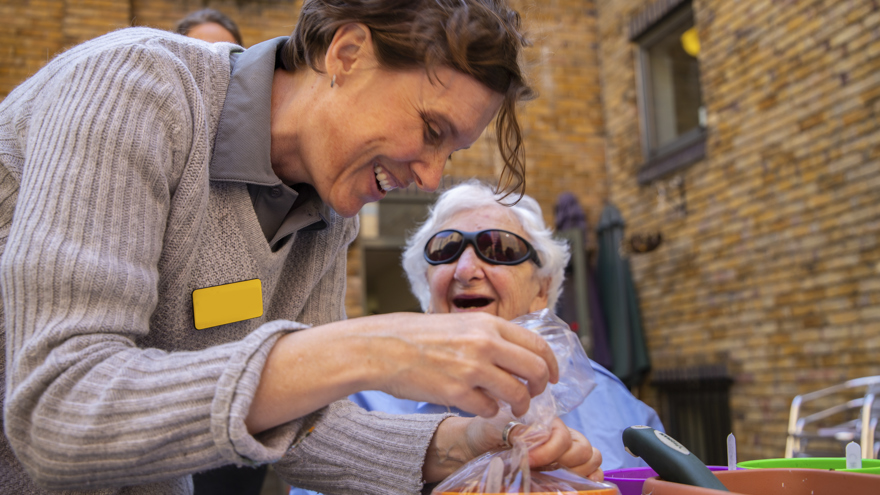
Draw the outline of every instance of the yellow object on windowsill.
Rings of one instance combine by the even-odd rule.
[[[697,57],[700,51],[700,42],[696,27],[692,27],[683,33],[680,38],[682,46],[685,52],[694,57]]]

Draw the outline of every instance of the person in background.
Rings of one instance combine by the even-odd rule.
[[[560,295],[565,269],[570,256],[568,243],[553,238],[552,233],[545,225],[540,206],[532,197],[525,196],[513,207],[499,205],[497,195],[491,187],[473,180],[453,187],[443,193],[430,210],[427,220],[408,238],[402,260],[412,291],[425,311],[432,313],[460,313],[483,312],[509,319],[546,308],[553,308]],[[602,470],[647,466],[642,460],[626,453],[622,441],[622,432],[627,427],[640,424],[664,431],[660,419],[654,410],[634,397],[619,379],[599,364],[591,362],[596,373],[596,387],[579,407],[561,418],[568,427],[584,434],[593,446],[602,453]],[[366,409],[401,414],[453,412],[468,415],[462,411],[433,403],[400,399],[379,391],[364,391],[352,395],[350,399]],[[290,495],[302,495],[310,492],[293,487]]]
[[[174,29],[176,33],[209,42],[228,42],[244,46],[238,26],[232,19],[215,9],[207,8],[190,13],[178,21]]]
[[[415,494],[479,454],[503,446],[501,425],[491,421],[502,399],[521,415],[534,397],[559,376],[550,346],[523,328],[490,314],[397,314],[345,319],[346,249],[357,235],[359,209],[412,182],[427,192],[437,188],[449,154],[473,144],[494,119],[504,170],[498,186],[516,196],[524,185],[525,164],[515,104],[532,96],[518,63],[524,40],[518,14],[500,0],[305,0],[292,35],[259,43],[245,50],[233,44],[204,42],[150,28],[121,29],[83,43],[59,55],[0,102],[0,288],[2,294],[3,436],[0,440],[0,478],[5,492],[42,495],[53,490],[137,494],[189,494],[192,474],[229,464],[253,466],[272,462],[285,482],[335,494]],[[558,463],[588,476],[598,468],[599,458],[582,435],[572,435],[559,420],[548,441],[529,453],[532,467]],[[343,398],[369,388],[398,397],[453,405],[481,417],[465,418],[448,415],[391,415],[365,411]]]

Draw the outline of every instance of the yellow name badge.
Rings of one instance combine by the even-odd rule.
[[[259,278],[245,281],[194,290],[192,294],[195,328],[199,330],[244,320],[258,317],[263,314],[261,283]]]

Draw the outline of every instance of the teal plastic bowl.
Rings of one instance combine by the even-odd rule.
[[[737,463],[737,467],[748,469],[764,469],[768,468],[777,469],[816,469],[869,474],[880,474],[880,459],[862,459],[862,468],[858,469],[846,469],[846,458],[780,458],[778,459],[770,459],[746,461]]]

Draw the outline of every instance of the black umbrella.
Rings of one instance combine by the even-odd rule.
[[[650,368],[650,362],[643,334],[638,299],[632,277],[628,258],[621,254],[621,247],[624,237],[624,221],[618,209],[610,203],[603,209],[597,229],[599,245],[597,267],[598,291],[607,325],[613,362],[611,371],[630,387],[639,385]]]

